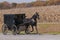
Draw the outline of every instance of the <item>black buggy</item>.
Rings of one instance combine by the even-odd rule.
[[[23,21],[25,18],[26,17],[25,14],[4,14],[4,23],[2,27],[2,30],[3,34],[7,34],[8,30],[12,31],[13,34],[17,34],[18,27],[17,26],[24,23],[23,22]]]

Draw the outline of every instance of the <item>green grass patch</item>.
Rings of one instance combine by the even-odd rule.
[[[55,35],[60,34],[60,32],[49,32],[46,34],[51,34]]]
[[[48,26],[52,24],[38,24],[39,27],[44,27],[45,28],[50,27]]]
[[[52,27],[56,26],[60,26],[60,24],[38,24],[39,27],[43,27],[46,28],[52,26]]]

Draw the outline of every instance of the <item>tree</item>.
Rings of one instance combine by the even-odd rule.
[[[15,8],[16,8],[17,4],[18,3],[12,3],[12,7]]]
[[[3,8],[3,4],[1,2],[0,4],[0,9],[2,9]]]
[[[0,4],[0,9],[10,9],[11,7],[10,3],[5,1],[1,3]]]

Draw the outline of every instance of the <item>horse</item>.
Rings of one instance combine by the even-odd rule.
[[[32,30],[31,32],[35,31],[34,30],[34,25],[37,33],[38,33],[37,26],[37,19],[40,19],[38,12],[37,12],[30,18],[25,18],[22,20],[18,18],[19,19],[15,19],[16,21],[17,29],[17,33],[18,35],[21,31],[25,31],[26,34],[30,33],[29,29],[28,29],[30,26],[31,24]],[[21,21],[20,22],[20,20],[21,20]],[[18,26],[18,24],[19,24],[19,25]]]
[[[26,29],[25,31],[27,32],[30,25],[31,25],[32,29],[31,33],[32,32],[34,31],[34,25],[37,33],[38,33],[37,24],[37,18],[39,21],[40,18],[38,12],[37,12],[30,18],[23,19],[25,20],[23,22],[25,23]]]

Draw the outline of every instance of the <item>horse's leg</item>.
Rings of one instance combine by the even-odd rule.
[[[36,27],[35,25],[36,33],[38,33],[37,25]]]
[[[17,30],[17,34],[21,33],[20,32],[20,27],[18,26]]]
[[[35,31],[34,30],[33,25],[32,27],[32,31],[31,32]]]
[[[28,30],[28,26],[26,26],[25,32],[26,34]]]
[[[26,27],[25,32],[25,34],[27,30],[27,26],[24,27]]]

